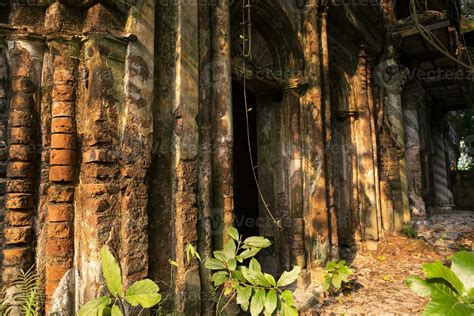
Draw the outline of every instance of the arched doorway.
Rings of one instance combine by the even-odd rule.
[[[241,0],[233,3],[231,26],[232,32],[233,124],[234,146],[233,150],[234,194],[234,224],[244,236],[255,235],[265,236],[272,241],[272,246],[261,253],[259,259],[266,271],[276,274],[294,264],[292,246],[293,219],[290,192],[291,139],[291,121],[287,113],[299,111],[299,97],[294,92],[286,89],[288,82],[294,78],[291,74],[300,74],[300,50],[295,42],[295,38],[290,29],[290,22],[278,4],[270,1],[260,1],[252,2],[252,12],[251,53],[244,63],[242,41],[242,25]],[[254,181],[253,167],[258,179],[259,189]],[[298,135],[299,122],[292,125]],[[298,205],[302,204],[302,193],[295,197],[300,200]],[[285,31],[274,28],[283,25],[287,27]],[[296,176],[293,182],[302,181],[301,173],[298,180]],[[249,152],[255,163],[251,166]],[[297,211],[302,217],[302,210]],[[247,129],[250,135],[247,140]]]

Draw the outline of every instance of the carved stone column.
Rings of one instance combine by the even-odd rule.
[[[39,105],[39,91],[41,79],[40,75],[43,57],[43,43],[29,37],[19,38],[12,37],[8,42],[8,51],[11,69],[11,93],[9,117],[8,160],[6,175],[8,179],[6,192],[5,207],[6,207],[4,229],[3,265],[2,278],[4,287],[6,291],[6,301],[10,300],[17,290],[10,285],[18,276],[21,269],[27,271],[33,264],[34,243],[33,238],[33,222],[35,199],[35,183],[34,183],[37,147],[37,134],[35,130],[37,123],[37,113]]]
[[[415,86],[409,89],[405,89],[404,94],[403,114],[404,118],[406,155],[407,163],[407,175],[411,213],[414,218],[424,218],[426,215],[426,210],[425,203],[422,196],[422,172],[420,152],[420,133],[418,111],[423,101],[423,97]]]
[[[388,50],[388,55],[382,65],[382,71],[389,71],[390,74],[386,81],[382,82],[385,89],[385,97],[384,101],[385,111],[385,121],[389,130],[389,134],[399,151],[399,155],[397,163],[399,168],[399,183],[398,196],[393,197],[394,214],[386,214],[393,219],[393,229],[397,231],[401,230],[404,223],[409,223],[411,218],[410,214],[408,192],[408,184],[406,176],[406,160],[404,152],[405,146],[403,115],[401,94],[403,87],[406,82],[406,78],[405,69],[399,65],[396,58],[397,56],[396,47],[390,44]]]
[[[448,165],[446,159],[444,126],[443,122],[438,121],[433,124],[432,129],[433,154],[432,165],[434,188],[434,196],[435,194],[434,207],[436,211],[448,211],[452,210],[453,204],[453,196],[448,185]]]
[[[214,231],[216,246],[217,249],[223,246],[224,228],[233,224],[233,162],[232,158],[233,136],[232,103],[231,87],[232,83],[231,70],[231,42],[230,19],[230,7],[229,0],[217,0],[213,10],[211,22],[212,45],[214,53],[211,65],[211,86],[213,93],[213,111],[212,116],[213,142],[212,146],[213,150],[213,208],[215,213],[213,217],[219,223],[215,223]]]

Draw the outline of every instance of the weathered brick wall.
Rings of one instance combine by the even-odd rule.
[[[4,223],[5,201],[6,175],[6,165],[8,153],[8,144],[7,140],[8,126],[8,112],[9,104],[8,106],[9,84],[9,73],[8,62],[6,56],[6,47],[0,44],[0,224],[2,227]],[[3,245],[3,228],[0,232],[0,245]],[[0,265],[1,265],[3,257],[2,253],[0,253]],[[0,287],[2,286],[1,279],[0,281]]]

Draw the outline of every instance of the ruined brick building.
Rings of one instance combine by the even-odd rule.
[[[431,0],[419,20],[450,53],[442,53],[425,40],[409,11],[409,1],[320,1],[250,0],[250,15],[242,11],[242,0],[39,1],[0,1],[0,180],[3,229],[2,283],[9,296],[16,291],[11,284],[21,270],[35,264],[46,298],[46,309],[65,315],[104,290],[98,251],[107,243],[119,259],[125,284],[147,276],[172,286],[159,286],[172,292],[177,310],[188,315],[209,313],[209,275],[197,261],[185,266],[184,246],[189,242],[197,247],[204,258],[223,244],[223,227],[234,224],[243,233],[270,237],[274,246],[261,257],[266,269],[276,274],[296,264],[304,268],[301,285],[319,281],[322,261],[337,255],[340,247],[372,247],[384,234],[400,230],[404,223],[453,206],[448,174],[450,164],[457,159],[456,130],[448,112],[467,107],[470,87],[457,77],[445,73],[465,74],[456,59],[467,62],[456,1]],[[253,178],[249,155],[249,142],[260,185],[263,202]],[[242,46],[242,27],[252,19],[246,35],[251,45]],[[170,258],[178,263],[177,273],[171,273]]]

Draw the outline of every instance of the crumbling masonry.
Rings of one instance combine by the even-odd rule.
[[[273,240],[273,247],[259,258],[267,270],[278,274],[296,264],[305,268],[298,286],[305,288],[321,281],[321,264],[338,254],[340,247],[370,248],[387,233],[399,231],[405,222],[420,221],[435,212],[453,207],[448,168],[457,156],[456,134],[449,111],[466,108],[468,95],[462,81],[441,76],[433,80],[418,73],[440,69],[459,70],[458,65],[424,41],[408,12],[408,1],[368,1],[369,5],[310,0],[303,6],[292,0],[250,0],[252,18],[251,55],[244,61],[242,42],[242,1],[219,0],[39,1],[0,1],[0,176],[2,235],[2,283],[8,300],[17,290],[12,284],[21,270],[35,265],[45,299],[45,312],[71,316],[78,307],[105,290],[100,267],[100,249],[106,244],[119,259],[125,285],[146,276],[160,282],[163,291],[170,291],[173,308],[186,315],[211,314],[209,274],[198,261],[185,265],[185,246],[191,242],[204,258],[223,245],[225,226],[235,225],[242,233],[263,235]],[[459,14],[448,2],[436,1],[420,19],[455,54],[463,59],[459,35]],[[253,156],[264,201],[258,196],[249,161],[249,151]],[[243,92],[250,107],[248,147]],[[170,258],[178,263],[177,273],[171,273]],[[271,219],[264,202],[277,221]]]

